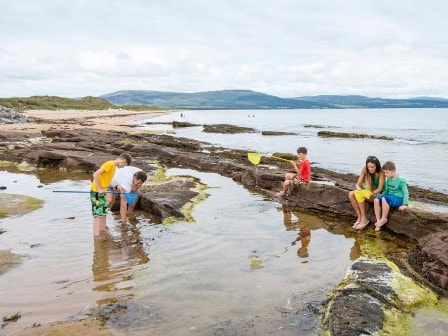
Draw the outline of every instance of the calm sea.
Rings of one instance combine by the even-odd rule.
[[[298,146],[307,146],[310,160],[317,166],[343,172],[358,173],[363,166],[368,155],[375,155],[383,162],[390,160],[396,162],[398,173],[411,184],[448,193],[448,109],[354,109],[332,110],[306,109],[308,110],[206,110],[181,112],[186,116],[182,117],[179,112],[153,119],[150,121],[185,121],[198,124],[211,124],[224,123],[255,128],[260,131],[264,130],[294,132],[298,135],[282,136],[263,136],[259,133],[231,134],[215,134],[202,132],[202,127],[179,128],[175,130],[175,135],[209,142],[226,147],[258,151],[263,153],[282,152],[294,153]],[[352,139],[324,138],[317,136],[317,132],[322,130],[341,132],[350,132],[393,137],[393,141],[369,139]],[[169,130],[171,125],[150,125],[145,128]],[[308,128],[304,126],[310,124],[324,126],[324,128]]]

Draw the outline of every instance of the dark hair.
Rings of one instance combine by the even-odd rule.
[[[390,171],[392,171],[396,170],[395,164],[393,162],[389,161],[388,161],[383,164],[382,169]]]
[[[366,160],[366,170],[367,168],[367,164],[369,163],[373,163],[375,166],[375,172],[378,173],[381,171],[381,165],[379,159],[375,156],[368,156]]]
[[[305,147],[300,147],[297,149],[297,153],[301,153],[306,155],[307,153],[307,148]]]
[[[365,165],[366,173],[364,182],[368,189],[369,189],[373,190],[372,185],[373,187],[373,182],[375,179],[375,174],[380,172],[381,170],[381,166],[380,162],[376,156],[368,156]],[[369,171],[368,166],[367,168],[368,163],[373,163],[375,166],[375,173],[371,174]]]
[[[141,180],[139,181],[145,182],[147,179],[147,174],[143,171],[139,171],[137,172],[132,176],[134,176],[136,180]]]
[[[119,158],[124,159],[127,163],[127,165],[130,165],[132,161],[132,157],[127,153],[121,153],[123,154],[119,155]]]

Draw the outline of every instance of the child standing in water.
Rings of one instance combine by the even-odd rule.
[[[384,173],[381,168],[381,164],[377,157],[373,156],[368,156],[366,160],[365,167],[362,168],[356,186],[356,190],[349,192],[349,199],[357,215],[357,219],[353,226],[354,229],[364,229],[369,223],[366,216],[366,210],[365,201],[373,203],[375,198],[382,192],[384,185],[385,178]]]
[[[285,173],[285,179],[282,190],[276,194],[278,198],[279,197],[289,196],[291,192],[294,185],[298,185],[304,183],[309,183],[310,179],[311,169],[309,160],[307,158],[307,147],[298,147],[297,152],[298,161],[290,161],[294,168],[295,173]]]
[[[90,192],[92,207],[92,214],[94,218],[94,236],[96,237],[100,235],[100,233],[106,229],[106,216],[108,212],[108,202],[106,192],[114,176],[116,167],[121,168],[130,164],[132,160],[130,155],[126,153],[122,153],[117,159],[105,162],[93,175],[93,180],[91,184]]]
[[[387,178],[385,186],[385,190],[382,195],[378,196],[374,201],[375,217],[376,215],[375,231],[380,231],[382,226],[388,222],[387,216],[391,208],[399,208],[400,211],[403,211],[408,207],[409,195],[406,181],[397,174],[395,164],[388,160],[382,167]]]

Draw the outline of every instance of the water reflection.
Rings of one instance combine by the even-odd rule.
[[[101,233],[101,235],[94,238],[94,246],[92,270],[94,283],[96,282],[92,290],[97,291],[116,293],[121,295],[125,294],[130,295],[129,291],[133,288],[132,280],[136,266],[148,263],[149,257],[144,248],[140,230],[138,226],[139,223],[137,218],[133,217],[129,223],[122,223],[119,219],[119,215],[114,215],[114,223],[118,224],[109,230]],[[96,303],[100,304],[115,300],[116,297],[108,298]]]

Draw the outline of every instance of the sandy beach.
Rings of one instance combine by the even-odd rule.
[[[43,130],[54,129],[67,129],[69,130],[83,128],[92,128],[105,130],[128,131],[132,130],[132,121],[140,119],[146,119],[171,113],[171,110],[151,111],[136,111],[121,109],[108,109],[106,110],[33,110],[24,111],[24,115],[27,117],[29,122],[24,124],[14,124],[0,125],[0,132],[5,131],[15,131],[27,133],[39,133]]]

